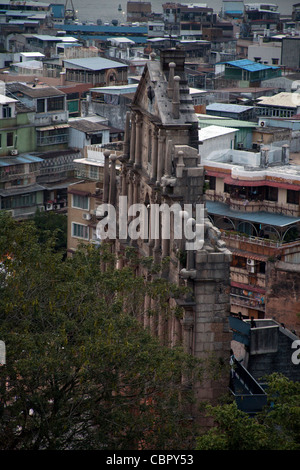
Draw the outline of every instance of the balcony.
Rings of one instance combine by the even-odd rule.
[[[230,300],[231,304],[236,305],[240,307],[243,307],[258,310],[264,312],[265,312],[265,304],[260,300],[255,299],[240,295],[232,294],[230,294]],[[251,286],[249,286],[249,289],[251,289]]]
[[[213,190],[208,190],[204,193],[207,201],[221,202],[226,204],[231,210],[243,213],[254,212],[261,212],[261,211],[285,215],[287,216],[298,217],[299,215],[300,208],[299,204],[284,203],[279,203],[276,201],[272,201],[261,197],[254,199],[248,198],[240,194],[236,196],[225,192],[223,193],[217,193]]]
[[[64,133],[66,134],[50,135],[45,135],[47,136],[39,135],[38,133],[37,140],[37,145],[40,146],[54,145],[59,144],[63,144],[68,143],[68,133]]]

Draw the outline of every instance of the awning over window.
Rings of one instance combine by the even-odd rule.
[[[0,189],[0,196],[5,197],[17,195],[21,194],[25,196],[26,194],[35,192],[40,191],[44,191],[45,187],[38,184],[35,184],[27,187],[23,186],[14,188],[2,189]]]
[[[68,125],[70,124],[61,124],[59,125],[47,126],[45,127],[37,128],[37,130],[42,132],[51,130],[67,128],[71,127]]]

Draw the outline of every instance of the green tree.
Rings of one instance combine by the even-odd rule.
[[[191,389],[182,385],[181,376],[199,380],[202,365],[194,358],[184,354],[180,347],[168,348],[162,346],[136,321],[136,310],[143,308],[146,293],[160,297],[157,280],[154,286],[135,274],[136,260],[123,269],[116,270],[110,253],[92,246],[82,247],[74,256],[63,261],[61,253],[55,250],[55,239],[48,237],[42,244],[34,222],[18,223],[7,216],[0,214],[0,258],[2,262],[0,273],[0,339],[6,343],[7,363],[0,367],[0,448],[12,450],[118,449],[133,450],[138,448],[157,449],[187,449],[195,446],[192,438],[194,432],[184,410],[193,400]],[[163,283],[161,298],[166,296],[166,287]],[[106,271],[99,269],[101,263],[106,263]]]
[[[67,246],[67,215],[58,213],[51,211],[45,211],[41,212],[38,208],[33,218],[33,221],[37,229],[38,233],[39,240],[42,244],[46,241],[47,237],[53,237],[53,233],[55,236],[55,249],[58,251],[62,250],[62,251],[66,252]]]
[[[268,404],[266,408],[252,417],[239,410],[235,402],[214,407],[210,406],[206,406],[206,411],[215,420],[215,426],[206,433],[197,438],[196,450],[300,450],[300,383],[291,381],[281,374],[275,373],[267,377],[267,384]]]

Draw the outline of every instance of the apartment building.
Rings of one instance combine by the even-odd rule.
[[[207,158],[203,155],[202,162],[205,168],[208,187],[205,194],[208,213],[213,223],[221,230],[223,239],[233,255],[231,267],[231,312],[236,314],[240,311],[245,317],[264,318],[270,316],[296,330],[300,325],[297,313],[299,302],[298,294],[291,295],[290,284],[293,276],[296,283],[299,276],[298,267],[300,256],[300,210],[299,201],[300,188],[299,165],[289,163],[289,145],[284,145],[278,148],[263,146],[259,152],[248,152],[232,150],[214,152]],[[290,306],[288,311],[285,306],[286,302]],[[277,278],[279,272],[282,282]]]
[[[0,97],[0,209],[9,210],[14,217],[27,217],[35,212],[36,208],[43,204],[43,187],[37,183],[37,177],[42,159],[29,153],[35,148],[35,127],[33,123],[34,112],[16,100],[3,94]],[[5,93],[5,87],[1,87],[4,94]]]
[[[33,121],[36,128],[36,149],[39,151],[46,151],[50,150],[55,146],[63,149],[68,147],[68,115],[66,99],[66,94],[57,88],[44,85],[40,85],[35,83],[29,84],[25,84],[18,82],[7,83],[7,94],[15,98],[34,111],[34,116]]]
[[[103,202],[105,159],[108,164],[107,158],[110,152],[96,145],[84,146],[82,156],[74,160],[77,181],[69,185],[68,190],[68,253],[70,257],[81,243],[101,243],[97,229],[98,220],[96,216],[97,206]],[[116,152],[115,155],[120,155],[120,152]]]
[[[89,58],[84,58],[64,60],[63,63],[66,73],[66,80],[75,82],[86,83],[90,83],[94,86],[101,86],[124,85],[128,83],[127,77],[128,71],[128,67],[126,64],[105,58],[101,57],[91,57]]]

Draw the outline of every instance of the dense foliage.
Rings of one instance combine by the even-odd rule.
[[[154,449],[191,448],[193,431],[186,419],[185,407],[192,399],[191,390],[181,385],[181,376],[199,378],[201,367],[197,360],[184,354],[180,347],[168,348],[162,346],[136,321],[136,312],[143,308],[146,292],[161,301],[160,308],[164,308],[163,303],[171,288],[163,282],[151,284],[135,274],[136,259],[124,269],[116,270],[110,253],[92,246],[82,247],[72,258],[62,259],[62,254],[55,249],[56,240],[47,235],[43,243],[34,222],[18,223],[2,213],[0,219],[0,249],[2,264],[0,275],[1,294],[0,299],[0,339],[6,343],[6,364],[0,367],[1,406],[0,413],[0,449],[40,450],[91,449]],[[106,271],[100,270],[100,263],[106,262]]]
[[[238,409],[235,403],[216,406],[217,407],[207,406],[207,413],[215,419],[215,426],[208,432],[200,436],[197,440],[196,450],[300,450],[300,383],[291,381],[281,374],[275,373],[267,378],[267,386],[268,404],[264,410],[252,417],[249,416]]]

